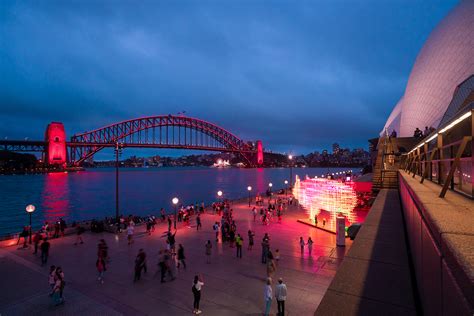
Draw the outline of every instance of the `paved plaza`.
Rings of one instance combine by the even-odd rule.
[[[236,258],[236,249],[214,241],[213,222],[220,220],[217,215],[207,214],[202,217],[203,229],[197,232],[193,217],[190,228],[179,223],[175,241],[184,245],[187,264],[187,270],[180,269],[174,281],[160,283],[158,268],[158,251],[166,247],[164,235],[167,227],[164,223],[157,224],[157,230],[150,236],[146,235],[144,225],[136,228],[135,244],[128,247],[125,232],[117,236],[111,233],[85,233],[83,245],[74,246],[75,234],[51,241],[50,257],[47,266],[41,268],[39,255],[33,255],[31,249],[19,249],[12,247],[0,249],[0,270],[2,274],[0,285],[0,315],[181,315],[192,314],[193,295],[191,289],[193,277],[201,273],[205,284],[202,291],[201,308],[203,315],[261,315],[264,307],[264,282],[266,278],[266,266],[261,263],[261,241],[265,232],[269,233],[272,252],[279,248],[281,256],[274,278],[274,284],[282,276],[288,288],[286,315],[313,315],[351,243],[348,239],[346,248],[335,248],[335,235],[296,222],[297,218],[305,217],[305,212],[293,205],[284,215],[282,224],[272,223],[268,226],[253,222],[251,211],[246,202],[232,204],[238,231],[244,237],[243,259]],[[66,286],[64,293],[66,304],[56,307],[51,306],[48,283],[48,268],[52,264],[61,266],[65,274]],[[98,282],[95,264],[97,256],[97,243],[102,237],[107,241],[111,260],[106,273],[104,285]],[[146,251],[148,258],[148,271],[139,282],[133,283],[133,272],[135,256],[141,247]],[[310,235],[314,242],[312,257],[308,257],[307,249],[302,257],[298,240],[301,235],[306,240]],[[210,265],[206,263],[204,243],[210,239],[213,244],[213,253]],[[247,229],[255,230],[255,245],[253,251],[247,251]],[[277,305],[273,299],[272,315],[276,315]]]

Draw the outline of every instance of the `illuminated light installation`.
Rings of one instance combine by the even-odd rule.
[[[326,218],[326,224],[325,228],[332,231],[336,230],[336,217],[342,214],[350,224],[356,222],[356,213],[353,211],[357,204],[357,195],[351,185],[336,180],[332,180],[325,178],[307,178],[302,182],[297,175],[293,191],[294,196],[308,213],[310,221],[314,220],[314,216],[319,214],[323,211],[329,213]],[[322,218],[318,220],[322,221]]]
[[[263,165],[263,147],[262,142],[263,141],[259,140],[257,142],[257,165],[259,166]]]
[[[45,135],[45,139],[47,144],[46,155],[46,162],[51,165],[65,165],[67,161],[66,139],[66,135],[63,123],[57,122],[51,122],[47,127]]]

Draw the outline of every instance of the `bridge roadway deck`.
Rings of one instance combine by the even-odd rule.
[[[212,224],[219,217],[209,214],[203,215],[203,229],[197,232],[193,222],[191,227],[178,225],[177,241],[185,247],[188,269],[179,271],[176,280],[161,284],[157,272],[157,252],[166,245],[161,235],[165,230],[165,224],[159,224],[156,232],[150,236],[144,235],[144,227],[137,227],[136,243],[128,247],[124,233],[116,239],[114,234],[108,233],[84,233],[85,245],[73,246],[75,235],[52,240],[50,257],[47,263],[62,266],[67,281],[65,292],[66,303],[58,307],[50,307],[49,290],[47,279],[48,267],[41,267],[39,258],[31,254],[31,249],[19,250],[15,247],[0,249],[0,270],[2,274],[0,285],[0,315],[78,315],[182,315],[191,314],[192,308],[191,282],[196,273],[203,274],[204,283],[201,306],[204,315],[261,315],[263,308],[263,292],[266,269],[260,262],[261,249],[260,242],[264,232],[270,233],[272,250],[280,249],[281,257],[274,278],[283,277],[288,287],[287,315],[309,315],[313,314],[332,280],[345,252],[350,248],[351,242],[344,248],[335,248],[335,235],[295,222],[297,218],[304,216],[304,212],[293,205],[283,218],[283,224],[273,223],[267,226],[253,222],[249,206],[244,202],[233,205],[238,231],[243,234],[245,241],[242,260],[235,258],[235,249],[213,241],[214,246],[211,264],[205,264],[204,245],[208,239],[213,240]],[[101,285],[96,281],[96,244],[101,237],[108,241],[111,262],[105,276],[105,283]],[[148,273],[137,283],[132,283],[134,259],[139,248],[144,248],[148,256]],[[301,257],[298,241],[300,236],[311,237],[315,242],[312,258],[306,253]],[[247,241],[246,233],[249,228],[255,231],[255,248],[251,251],[246,250]],[[277,305],[274,300],[271,314],[276,315]]]

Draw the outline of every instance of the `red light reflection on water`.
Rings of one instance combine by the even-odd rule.
[[[69,214],[69,198],[68,194],[69,192],[68,173],[49,173],[46,175],[43,195],[43,202],[42,207],[43,211],[44,221],[52,222],[57,221],[60,217],[67,218]]]

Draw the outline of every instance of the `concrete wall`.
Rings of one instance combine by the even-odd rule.
[[[403,175],[399,175],[401,201],[407,227],[407,235],[412,256],[418,290],[423,309],[424,315],[473,315],[472,300],[473,283],[469,281],[469,275],[463,275],[463,269],[457,265],[457,259],[453,257],[443,241],[444,237],[441,230],[437,231],[437,223],[433,223],[428,213],[429,212],[415,192],[421,193],[410,186],[410,179],[406,180]],[[438,204],[438,209],[444,207]],[[424,190],[423,194],[428,194]]]

